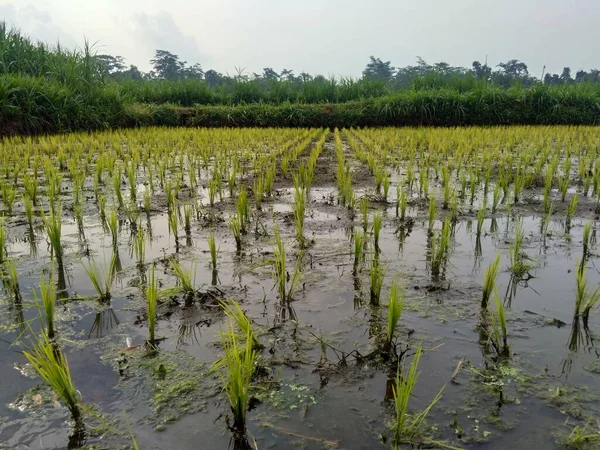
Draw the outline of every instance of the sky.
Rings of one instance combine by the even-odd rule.
[[[269,66],[279,72],[284,68],[316,74],[359,77],[371,54],[398,67],[414,64],[418,55],[430,63],[443,61],[452,65],[470,67],[474,59],[494,65],[512,59],[519,59],[527,64],[531,74],[539,77],[545,65],[546,72],[559,73],[568,65],[574,73],[580,69],[600,68],[600,0],[305,0],[299,1],[281,0],[0,0],[0,19],[18,27],[22,32],[36,39],[68,46],[81,46],[85,38],[94,43],[98,52],[124,56],[127,62],[147,71],[156,48],[171,51],[190,64],[200,63],[204,70],[213,69],[233,75],[239,68],[250,74]]]

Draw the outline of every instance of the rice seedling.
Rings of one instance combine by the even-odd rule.
[[[1,264],[5,261],[6,257],[6,237],[5,222],[4,217],[0,217],[0,264]]]
[[[218,192],[220,186],[220,182],[217,180],[210,180],[208,184],[208,190],[209,204],[212,208],[215,204],[216,196]]]
[[[147,186],[144,192],[144,211],[145,211],[147,215],[149,215],[151,210],[151,191]]]
[[[502,187],[498,184],[497,183],[494,187],[493,193],[492,206],[492,211],[491,209],[492,214],[495,214],[498,206],[502,197],[502,193],[503,193]]]
[[[119,228],[118,217],[118,212],[117,208],[113,208],[110,212],[107,217],[107,224],[111,235],[113,248],[115,251],[118,247]]]
[[[146,250],[146,233],[142,227],[141,222],[139,222],[137,228],[133,242],[133,249],[137,262],[138,266],[143,266],[145,262]]]
[[[510,352],[508,340],[505,311],[503,303],[498,294],[497,289],[494,289],[494,296],[496,309],[491,314],[491,332],[489,338],[490,343],[495,350],[498,356],[505,357],[509,356]]]
[[[124,203],[123,196],[121,190],[121,176],[120,167],[116,166],[114,170],[113,175],[112,181],[113,185],[113,190],[116,197],[117,202],[119,208],[123,207]]]
[[[393,340],[396,328],[404,307],[404,289],[396,283],[394,281],[391,286],[388,298],[388,315],[385,350],[384,353],[390,354],[393,344]]]
[[[130,191],[130,200],[135,203],[137,196],[137,184],[136,169],[135,165],[132,161],[131,163],[125,166],[125,169]]]
[[[148,327],[149,331],[149,339],[148,341],[150,352],[156,349],[155,330],[157,313],[158,299],[158,290],[157,281],[155,277],[155,267],[153,265],[148,274],[148,282],[145,293],[147,304]]]
[[[484,273],[484,277],[482,297],[481,305],[482,309],[487,309],[489,302],[491,296],[495,289],[497,276],[498,274],[498,269],[500,261],[500,255],[497,255],[494,261],[492,261],[486,269]]]
[[[593,307],[595,307],[600,301],[600,288],[598,287],[593,291],[589,291],[587,288],[587,279],[585,273],[585,265],[580,265],[577,271],[577,286],[576,301],[575,316],[576,318],[581,317],[586,328],[588,325],[589,315]]]
[[[77,426],[82,426],[82,417],[80,397],[76,389],[72,379],[66,355],[57,347],[45,333],[41,333],[29,349],[24,351],[23,354],[36,372],[51,388],[69,411],[71,418]]]
[[[23,197],[27,196],[35,206],[37,205],[39,181],[38,182],[37,174],[31,177],[27,172],[23,177],[23,183],[24,193]]]
[[[12,213],[17,192],[11,184],[6,182],[1,185],[1,189],[3,201],[6,207],[7,212],[10,216]]]
[[[385,275],[386,270],[382,266],[377,252],[373,252],[371,257],[369,269],[370,291],[370,301],[372,305],[379,305],[381,292]]]
[[[354,253],[353,274],[356,276],[360,270],[365,257],[364,252],[366,244],[366,235],[359,230],[355,230],[354,237]]]
[[[567,208],[565,222],[565,227],[567,231],[567,233],[570,228],[572,219],[576,211],[578,203],[579,198],[577,194],[575,194],[571,199]]]
[[[179,239],[178,232],[178,215],[177,211],[175,211],[170,214],[168,214],[168,222],[169,232],[173,235],[175,242],[177,248],[178,246]]]
[[[592,222],[588,221],[584,226],[583,232],[582,247],[583,245],[582,252],[582,264],[585,264],[585,262],[589,257],[591,253],[590,250],[591,246],[591,242]]]
[[[263,348],[255,332],[250,320],[241,308],[238,302],[231,298],[229,301],[221,300],[219,304],[228,318],[237,325],[241,333],[242,334],[237,336],[244,339],[250,337],[250,342],[253,348],[257,350]]]
[[[246,225],[249,220],[249,208],[247,200],[247,191],[245,187],[242,187],[239,192],[237,201],[236,202],[236,206],[237,214],[240,219],[241,229],[242,234],[246,234]]]
[[[418,414],[409,414],[409,399],[414,396],[413,392],[418,380],[420,374],[418,367],[422,353],[422,344],[420,341],[409,367],[407,369],[405,364],[399,365],[396,373],[395,384],[393,390],[395,415],[394,448],[398,449],[400,444],[407,444],[411,445],[416,441],[423,442],[422,427],[426,418],[430,411],[441,398],[445,385],[440,390],[426,408]]]
[[[529,257],[522,251],[525,235],[522,223],[519,222],[515,227],[514,240],[510,248],[510,269],[513,275],[517,279],[521,279],[524,275],[528,273],[532,266],[524,261]]]
[[[296,233],[296,237],[301,247],[303,247],[305,243],[304,232],[305,203],[306,197],[306,192],[305,188],[300,187],[298,179],[295,176],[294,181],[295,186],[294,191],[294,202],[293,209],[295,221]]]
[[[475,198],[476,194],[477,182],[476,176],[472,173],[469,180],[470,198],[470,205],[472,206],[474,203]]]
[[[378,212],[374,214],[373,219],[373,226],[374,246],[375,252],[380,252],[379,239],[382,226],[383,220],[381,212]]]
[[[225,373],[220,372],[221,379],[223,383],[224,389],[230,404],[230,408],[233,416],[233,422],[231,429],[234,433],[235,439],[244,439],[246,432],[246,414],[250,397],[250,386],[254,370],[257,353],[251,344],[253,338],[249,335],[246,336],[246,343],[242,349],[232,323],[230,322],[227,332],[222,334],[222,344],[225,351]]]
[[[48,282],[42,277],[40,278],[39,299],[34,289],[33,291],[34,301],[39,310],[43,309],[44,323],[45,321],[45,332],[49,340],[53,340],[55,337],[54,316],[56,297],[56,288],[51,277]],[[42,311],[40,310],[40,316]]]
[[[59,207],[58,212],[52,209],[48,218],[42,210],[43,222],[49,239],[53,257],[57,263],[59,272],[63,272],[63,249],[61,241],[62,231],[62,226],[60,209]]]
[[[3,281],[7,290],[11,293],[14,298],[15,302],[19,302],[22,300],[19,285],[17,268],[14,260],[10,259],[4,262],[4,267],[7,277]]]
[[[383,192],[383,197],[386,202],[387,202],[389,193],[390,183],[390,178],[388,174],[384,173],[382,182]]]
[[[288,282],[288,274],[286,268],[286,255],[285,248],[278,228],[276,225],[273,232],[275,241],[273,249],[273,258],[271,261],[273,279],[275,280],[275,285],[281,301],[288,302],[292,300],[293,294],[298,286],[300,280],[302,276],[301,264],[302,256],[301,252],[297,255],[296,262],[293,273]]]
[[[104,266],[100,268],[93,259],[90,259],[89,266],[82,263],[84,270],[88,276],[92,285],[96,291],[97,296],[96,298],[102,303],[109,303],[111,298],[110,291],[116,274],[117,254],[115,253],[112,257],[109,265],[107,265],[105,260]]]
[[[450,241],[450,222],[448,218],[443,222],[441,231],[438,236],[434,234],[431,239],[431,248],[430,252],[431,268],[432,278],[436,281],[440,276],[443,267],[447,261],[449,255]]]
[[[428,218],[428,234],[432,234],[433,230],[433,226],[435,222],[437,213],[436,210],[436,201],[435,196],[431,196],[430,199],[429,203]]]
[[[363,197],[361,200],[360,207],[361,214],[362,216],[363,230],[366,232],[368,228],[368,211],[369,203],[367,198]]]
[[[173,257],[170,260],[171,269],[173,273],[177,279],[179,284],[179,289],[185,294],[189,296],[193,296],[196,291],[195,283],[196,273],[196,262],[192,260],[190,267],[186,269],[187,268],[182,267],[180,263],[177,258]]]
[[[208,236],[208,240],[207,238],[211,260],[211,267],[215,270],[217,269],[218,249],[216,245],[216,241],[214,235],[215,234],[211,231]]]
[[[35,206],[33,201],[29,195],[27,194],[23,194],[22,199],[24,207],[25,213],[30,230],[33,229],[33,222],[34,212]]]
[[[241,252],[242,242],[242,226],[240,217],[236,214],[230,218],[230,227],[235,238],[237,252]]]
[[[484,207],[480,207],[477,214],[477,223],[476,234],[478,237],[482,235],[481,234],[483,226],[484,221],[486,217],[486,208]]]
[[[188,204],[187,204],[183,206],[183,225],[186,235],[190,235],[191,233],[191,225],[192,209],[192,205]]]
[[[254,183],[254,187],[255,205],[257,210],[261,210],[262,206],[262,203],[265,191],[265,180],[262,174],[255,179]]]

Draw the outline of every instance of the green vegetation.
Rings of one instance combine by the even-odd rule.
[[[69,411],[73,420],[77,424],[81,424],[82,416],[79,396],[72,379],[67,359],[63,352],[56,346],[45,333],[41,333],[30,349],[22,352],[37,373],[54,391],[58,398],[62,401]]]
[[[575,82],[554,83],[552,78],[539,83],[522,70],[522,63],[509,61],[496,72],[483,64],[448,75],[424,63],[407,71],[401,68],[393,78],[390,69],[383,75],[366,69],[362,79],[329,79],[319,76],[285,74],[280,77],[271,69],[253,79],[242,73],[232,77],[208,70],[205,75],[197,68],[169,62],[177,56],[159,49],[153,64],[158,64],[154,79],[145,79],[135,67],[126,68],[113,56],[96,54],[87,42],[80,52],[33,42],[0,22],[1,72],[4,80],[0,87],[0,134],[24,134],[152,125],[206,127],[224,126],[331,127],[417,125],[454,126],[459,125],[556,124],[597,124],[600,119],[597,106],[600,102],[600,90],[589,74]]]
[[[489,302],[491,296],[495,289],[495,285],[497,276],[500,259],[500,254],[495,259],[486,269],[484,275],[483,291],[481,305],[482,309],[487,309]]]
[[[420,374],[418,367],[422,352],[422,345],[420,342],[412,361],[408,369],[404,363],[401,370],[400,364],[396,374],[394,390],[393,388],[396,420],[394,430],[394,448],[399,449],[401,445],[406,444],[412,445],[420,441],[428,441],[423,435],[423,426],[426,418],[430,411],[441,398],[445,385],[442,388],[435,396],[429,405],[421,412],[417,414],[409,414],[409,403]]]
[[[158,290],[157,281],[155,277],[155,268],[153,265],[149,272],[148,283],[145,293],[147,304],[148,327],[149,331],[149,339],[148,341],[150,350],[154,350],[156,341],[155,338],[155,327],[157,314],[158,298]]]
[[[98,300],[103,303],[109,303],[111,298],[110,290],[112,286],[116,272],[117,258],[117,254],[113,254],[110,264],[107,267],[106,261],[102,270],[98,266],[95,261],[96,260],[91,259],[88,266],[83,264],[84,269],[96,291]]]

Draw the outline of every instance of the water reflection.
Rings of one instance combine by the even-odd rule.
[[[92,338],[92,334],[96,338],[101,338],[110,332],[114,328],[120,325],[120,322],[115,312],[112,307],[110,307],[96,313],[92,326],[88,334],[88,338]]]

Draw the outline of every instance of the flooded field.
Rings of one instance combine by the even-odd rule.
[[[259,129],[232,130],[150,129],[5,140],[0,149],[2,294],[0,298],[0,449],[85,448],[255,448],[366,449],[377,448],[554,449],[592,449],[600,446],[600,361],[595,339],[600,329],[596,235],[600,190],[599,133],[592,127],[515,127],[507,128],[335,130]],[[44,382],[39,369],[55,368]]]

